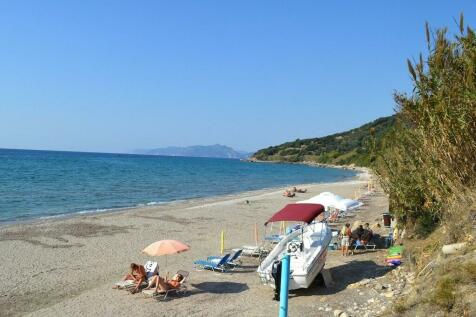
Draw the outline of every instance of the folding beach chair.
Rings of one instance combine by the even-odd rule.
[[[218,262],[216,261],[198,260],[194,262],[194,263],[196,270],[197,268],[208,269],[214,271],[218,271],[225,272],[227,267],[226,268],[226,264],[229,258],[230,258],[230,254],[225,254]]]
[[[180,270],[178,270],[177,273],[183,276],[183,279],[179,282],[179,286],[178,287],[167,290],[163,297],[158,297],[159,300],[166,300],[167,296],[171,293],[175,293],[176,295],[181,296],[185,295],[188,291],[187,287],[185,283],[188,281],[189,273],[188,271]]]
[[[182,270],[178,270],[176,274],[180,274],[183,278],[179,283],[178,287],[172,288],[171,288],[164,293],[158,293],[154,290],[156,289],[151,289],[145,290],[142,292],[144,295],[151,296],[159,300],[166,300],[168,295],[171,293],[174,293],[179,296],[184,296],[188,291],[186,284],[189,278],[189,272],[187,271]]]
[[[238,259],[241,255],[243,251],[243,249],[237,249],[232,251],[236,252],[231,256],[229,258],[225,264],[225,266],[230,267],[233,269],[240,265],[241,265],[241,260]],[[219,262],[221,258],[220,256],[209,256],[207,259],[207,261],[214,262]]]

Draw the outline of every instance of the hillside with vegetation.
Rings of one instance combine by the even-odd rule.
[[[375,160],[374,149],[379,146],[384,135],[388,133],[395,124],[395,116],[389,116],[380,118],[372,122],[365,124],[360,127],[347,131],[323,137],[291,141],[257,151],[253,156],[254,159],[262,161],[304,162],[312,162],[324,164],[368,166]]]

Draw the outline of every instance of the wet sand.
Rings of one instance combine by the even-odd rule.
[[[135,315],[174,316],[276,316],[278,311],[278,303],[271,300],[273,291],[271,287],[261,284],[256,273],[257,259],[245,258],[242,268],[230,273],[217,273],[193,270],[193,261],[211,255],[217,255],[220,250],[220,230],[225,231],[227,249],[254,244],[254,224],[258,222],[262,238],[264,221],[287,203],[299,201],[316,195],[323,191],[331,191],[346,197],[352,197],[357,189],[362,191],[366,184],[365,179],[346,182],[325,184],[301,185],[309,190],[291,199],[281,196],[282,190],[264,190],[223,197],[190,201],[103,214],[94,214],[62,219],[53,219],[27,224],[17,224],[0,228],[0,251],[2,262],[0,273],[0,316],[28,315],[37,316],[127,316]],[[335,282],[334,286],[326,288],[316,282],[310,289],[293,292],[290,296],[290,316],[331,316],[333,311],[325,311],[321,304],[330,303],[333,308],[348,305],[357,295],[346,286],[370,276],[385,275],[388,270],[383,265],[383,251],[369,252],[344,258],[338,251],[330,251],[326,267],[330,269]],[[150,259],[159,261],[161,275],[181,269],[190,271],[189,292],[187,296],[162,302],[147,297],[140,293],[132,295],[125,291],[111,289],[114,282],[120,279],[127,270],[130,262],[143,263]],[[153,259],[139,252],[150,243],[162,239],[178,239],[192,246],[190,252]],[[387,199],[382,193],[367,197],[365,208],[353,214],[349,221],[363,220],[373,223],[379,220],[381,212],[388,209]]]

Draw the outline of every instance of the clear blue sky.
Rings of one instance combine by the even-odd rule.
[[[434,27],[448,26],[455,31],[455,20],[463,10],[467,21],[476,28],[476,1],[154,1],[1,1],[0,9],[0,148],[19,148],[119,152],[172,145],[225,144],[238,149],[253,150],[293,139],[321,136],[355,127],[379,117],[393,114],[392,94],[394,90],[409,91],[410,83],[405,61],[425,50],[424,24],[426,20]]]

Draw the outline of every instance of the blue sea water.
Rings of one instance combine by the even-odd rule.
[[[293,164],[272,164],[243,162],[238,160],[227,159],[176,157],[116,154],[20,150],[0,149],[0,222],[7,222],[88,211],[95,211],[169,202],[180,200],[207,197],[294,184],[338,181],[348,179],[355,176],[355,172],[341,169],[319,168]]]

